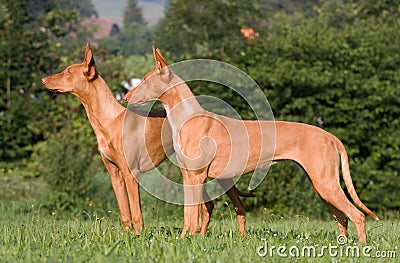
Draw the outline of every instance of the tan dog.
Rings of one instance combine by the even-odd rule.
[[[165,120],[165,111],[148,113],[128,110],[116,100],[103,78],[98,74],[90,46],[87,43],[84,61],[80,64],[75,64],[68,67],[62,72],[42,79],[44,86],[50,90],[71,93],[78,97],[84,106],[89,120],[95,133],[102,159],[110,175],[111,182],[118,202],[122,224],[124,228],[133,228],[136,235],[143,228],[143,224],[138,184],[137,180],[141,172],[151,170],[162,162],[167,156],[173,152],[171,128]],[[239,195],[247,197],[254,195],[241,192],[228,181],[219,181],[236,207],[240,229],[244,234],[244,207],[240,200]],[[204,207],[203,229],[204,233],[208,225],[213,207],[212,202],[208,202]],[[230,186],[228,190],[225,185]]]
[[[298,163],[307,173],[314,189],[337,221],[340,233],[348,236],[346,214],[356,226],[360,243],[366,241],[365,226],[365,215],[358,210],[348,199],[341,188],[339,181],[340,163],[344,180],[349,193],[355,203],[377,221],[378,217],[360,201],[354,188],[350,175],[347,154],[343,145],[335,136],[317,127],[299,123],[263,121],[243,121],[226,117],[209,112],[202,108],[186,84],[170,70],[160,52],[152,46],[156,64],[155,69],[146,74],[139,85],[125,96],[124,100],[132,104],[139,104],[152,100],[158,100],[162,102],[167,112],[168,120],[172,128],[174,146],[181,168],[185,189],[185,202],[183,236],[189,230],[190,235],[200,231],[199,214],[201,210],[203,183],[207,177],[216,178],[227,178],[248,173],[256,169],[267,167],[276,162],[286,160],[292,160]],[[274,133],[276,128],[276,139]]]

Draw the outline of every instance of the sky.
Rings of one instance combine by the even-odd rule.
[[[111,0],[113,1],[105,0],[91,0],[94,5],[101,18],[110,18],[120,26],[122,27],[122,22],[123,10],[127,4],[127,0]],[[140,7],[142,7],[143,12],[143,16],[150,26],[154,25],[163,17],[164,13],[164,6],[159,3],[155,3],[143,2],[139,1],[138,3]]]

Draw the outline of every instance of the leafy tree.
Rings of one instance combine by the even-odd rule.
[[[41,122],[40,120],[47,119],[48,102],[51,98],[40,83],[40,78],[44,75],[55,71],[58,67],[62,55],[70,53],[70,49],[61,46],[62,38],[69,37],[69,31],[65,24],[79,21],[79,16],[75,11],[55,9],[57,3],[62,4],[62,1],[56,2],[44,0],[20,1],[22,0],[13,1],[1,0],[0,4],[1,16],[0,49],[1,65],[0,76],[0,119],[2,130],[0,159],[6,162],[28,157],[33,145],[44,138],[46,129],[52,122]]]
[[[78,22],[80,17],[76,11],[68,9],[63,10],[57,9],[53,1],[26,1],[20,0],[14,1],[0,0],[0,142],[0,165],[20,171],[23,176],[35,177],[39,176],[48,181],[57,194],[70,196],[70,200],[76,202],[87,188],[87,184],[95,170],[87,170],[91,163],[98,168],[98,163],[93,134],[80,103],[67,96],[57,96],[53,93],[48,91],[41,85],[40,80],[43,76],[56,73],[64,66],[70,63],[72,56],[75,62],[77,54],[73,50],[76,42],[72,41],[66,23]],[[65,180],[65,186],[69,189],[63,189],[60,180]],[[77,154],[83,158],[82,162],[76,160]],[[77,111],[83,113],[70,116]],[[81,148],[84,144],[90,150]],[[51,185],[52,181],[55,185],[58,181],[58,186]],[[39,10],[38,6],[42,6],[43,10]],[[83,50],[84,45],[78,47]]]
[[[145,55],[151,51],[151,32],[146,25],[135,25],[137,26],[132,26],[128,28],[123,28],[117,39],[119,44],[120,50],[121,55],[127,56],[134,55]]]
[[[380,16],[384,17],[391,16],[395,16],[399,15],[400,10],[399,9],[399,2],[395,0],[381,0],[377,1],[369,0],[346,0],[345,2],[353,6],[354,9],[357,13],[357,17],[361,18],[365,18],[373,16]]]
[[[155,36],[158,46],[162,49],[168,51],[173,60],[192,58],[208,58],[221,59],[227,57],[226,54],[232,54],[240,49],[243,45],[240,28],[251,26],[251,20],[256,20],[258,15],[263,11],[258,1],[216,1],[208,2],[172,0],[166,8],[165,17],[160,23]]]
[[[128,0],[126,8],[124,9],[123,18],[123,28],[128,28],[133,27],[137,25],[146,25],[145,21],[143,17],[142,10],[143,9],[138,6],[137,0]]]
[[[31,116],[37,109],[34,107],[40,107],[40,98],[36,96],[38,72],[43,70],[42,62],[49,57],[45,50],[48,46],[47,37],[42,31],[38,30],[31,31],[31,22],[26,8],[25,1],[9,1],[1,0],[0,5],[3,15],[3,19],[0,25],[0,55],[1,59],[0,64],[1,69],[0,74],[0,103],[1,145],[0,159],[4,161],[11,161],[23,157],[27,157],[30,149],[31,143],[39,139],[30,129],[30,126],[34,121]]]
[[[54,3],[55,7],[52,8],[54,9],[60,9],[75,10],[79,11],[79,14],[84,17],[89,17],[94,14],[98,15],[97,14],[97,12],[91,0],[58,0],[54,1]]]
[[[133,55],[144,55],[150,52],[151,40],[151,31],[143,17],[142,10],[138,5],[136,0],[129,0],[123,14],[123,26],[121,31],[116,38],[104,39],[98,42],[103,46],[111,53],[116,54],[120,54],[126,57]]]
[[[37,19],[48,12],[56,10],[64,10],[73,11],[73,10],[77,11],[80,15],[85,17],[89,17],[93,14],[97,14],[97,13],[91,0],[33,0],[27,0],[26,3],[29,14],[32,19]]]
[[[400,179],[398,173],[400,167],[396,165],[400,157],[398,151],[400,143],[398,131],[399,123],[399,75],[398,23],[394,23],[396,18],[374,9],[374,15],[365,16],[365,12],[357,12],[359,6],[328,3],[319,8],[317,17],[277,25],[265,36],[261,37],[248,46],[242,61],[249,72],[265,90],[278,119],[305,122],[320,126],[336,135],[344,142],[351,160],[350,164],[356,188],[361,197],[371,208],[395,210],[399,208],[399,199],[394,193],[394,185],[398,185]]]
[[[177,61],[194,58],[204,58],[220,60],[227,62],[232,62],[245,46],[248,40],[243,37],[240,30],[246,28],[262,29],[260,25],[265,25],[264,13],[268,11],[270,7],[260,0],[256,1],[218,1],[206,2],[174,0],[169,3],[166,10],[165,18],[160,22],[155,35],[157,45],[164,53],[169,61]],[[212,84],[208,82],[191,82],[190,85],[193,91],[197,95],[207,95],[214,96],[232,105],[240,114],[244,118],[254,118],[254,115],[246,103],[236,92],[221,85]]]
[[[164,19],[158,26],[155,35],[156,42],[169,62],[193,58],[208,58],[222,60],[238,66],[255,79],[267,96],[277,119],[310,123],[332,132],[344,142],[349,155],[353,181],[362,200],[372,209],[397,211],[400,206],[398,195],[400,154],[399,47],[399,4],[393,0],[364,0],[326,1],[320,6],[319,1],[263,0],[195,2],[191,1],[171,0]],[[0,163],[23,167],[26,174],[45,178],[56,192],[51,198],[51,207],[66,208],[83,203],[93,174],[98,173],[99,162],[95,139],[83,108],[74,96],[53,94],[40,85],[40,78],[57,72],[83,58],[84,33],[75,31],[76,39],[71,42],[69,22],[78,23],[82,15],[93,14],[90,1],[0,0]],[[127,23],[119,37],[108,42],[100,42],[100,48],[95,49],[95,57],[99,70],[115,94],[124,92],[121,82],[133,77],[140,77],[154,65],[151,55],[139,56],[150,52],[151,32],[137,11],[138,23],[126,9]],[[268,212],[283,215],[304,214],[325,217],[327,213],[319,199],[313,192],[303,171],[296,164],[281,164],[272,167],[270,173],[256,191],[257,197],[244,201],[253,208],[266,208]],[[254,117],[239,96],[216,84],[189,83],[196,94],[207,94],[222,98],[239,111],[242,117],[249,119]],[[260,34],[257,38],[250,40],[241,36],[240,29],[250,27]],[[239,188],[246,188],[248,177],[239,181]],[[136,1],[130,1],[133,10],[137,9]],[[109,55],[111,49],[118,56]]]
[[[395,193],[399,180],[399,105],[399,42],[398,3],[390,0],[370,1],[324,1],[321,7],[317,1],[312,2],[312,12],[306,11],[310,7],[306,1],[221,1],[206,4],[175,0],[170,2],[164,19],[159,25],[156,35],[157,44],[168,58],[178,61],[190,58],[207,58],[223,60],[238,66],[256,80],[267,96],[277,119],[302,122],[320,126],[336,135],[344,142],[350,158],[350,165],[356,189],[360,196],[373,210],[399,210],[399,199]],[[275,187],[291,196],[292,200],[302,200],[307,196],[313,195],[308,181],[298,178],[305,178],[303,171],[286,164],[281,164],[273,168],[258,190],[263,193],[251,201],[256,208],[265,203],[272,212],[315,213],[314,198],[310,205],[297,205],[298,211],[291,211],[284,203],[285,197],[276,194]],[[224,99],[245,117],[251,116],[236,95],[214,86],[190,84],[195,93],[210,94]],[[242,27],[251,27],[259,33],[259,37],[250,41],[243,39],[239,32]],[[270,185],[270,182],[283,182]]]
[[[44,204],[49,210],[66,211],[74,211],[85,205],[88,201],[88,194],[94,176],[101,171],[102,166],[100,157],[97,153],[96,146],[96,139],[88,125],[87,121],[81,115],[76,112],[68,111],[64,107],[64,114],[71,118],[66,120],[65,127],[54,133],[46,140],[39,143],[35,146],[32,156],[32,162],[29,166],[29,170],[42,177],[52,190]],[[76,107],[79,102],[75,101],[70,101],[71,108]]]

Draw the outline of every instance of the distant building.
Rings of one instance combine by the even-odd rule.
[[[116,35],[120,32],[120,28],[119,27],[115,22],[110,19],[106,19],[98,18],[94,13],[90,18],[86,18],[82,21],[82,25],[87,28],[88,32],[93,32],[92,34],[93,40],[97,40],[99,39],[111,37]]]

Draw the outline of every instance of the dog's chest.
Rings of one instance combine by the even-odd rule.
[[[115,146],[113,142],[105,139],[104,137],[98,137],[98,149],[99,153],[109,161],[115,164],[116,164],[115,155],[114,150]]]
[[[103,156],[109,161],[113,163],[115,163],[115,161],[111,158],[109,154],[107,154],[99,145],[98,149],[101,155]]]

